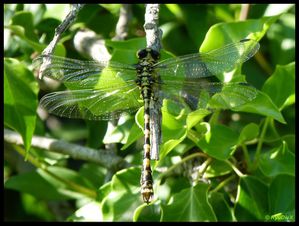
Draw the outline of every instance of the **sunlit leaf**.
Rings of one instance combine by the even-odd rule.
[[[32,73],[21,63],[14,59],[8,59],[8,58],[4,60],[4,121],[5,125],[12,128],[21,134],[24,144],[26,150],[28,151],[30,147],[31,141],[35,128],[36,117],[37,101],[37,96],[38,88],[37,83]]]

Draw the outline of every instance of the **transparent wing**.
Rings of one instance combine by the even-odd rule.
[[[134,112],[144,104],[139,99],[140,93],[137,86],[133,83],[122,86],[119,86],[116,90],[114,87],[97,90],[93,89],[73,90],[55,92],[45,95],[41,100],[40,105],[47,109],[49,113],[64,117],[73,118],[78,118],[92,120],[109,120],[119,118],[122,114]]]
[[[156,64],[155,66],[160,75],[162,80],[166,77],[197,78],[201,78],[208,77],[222,73],[227,71],[231,71],[234,67],[244,62],[249,59],[258,51],[259,47],[259,43],[253,40],[245,39],[238,42],[229,44],[221,48],[213,50],[209,52],[205,53],[197,53],[169,59],[167,59]]]
[[[169,99],[175,103],[178,110],[183,109],[189,109],[189,112],[202,108],[217,109],[215,108],[226,109],[230,109],[244,104],[254,99],[257,94],[257,90],[252,86],[246,83],[232,83],[210,82],[206,81],[203,79],[190,79],[183,82],[179,80],[169,80],[162,84],[161,85],[160,93],[159,94],[162,98]]]
[[[118,77],[125,81],[130,80],[134,80],[136,73],[136,68],[132,65],[124,64],[116,62],[108,61],[103,61],[99,62],[95,61],[84,61],[73,59],[55,56],[49,55],[42,55],[34,59],[33,63],[34,67],[44,66],[43,68],[40,68],[40,73],[44,76],[60,81],[64,83],[72,84],[72,87],[82,88],[92,88],[100,82],[102,74],[109,74],[105,76],[105,80],[108,84],[111,80],[114,81]],[[45,66],[43,64],[44,62],[50,62]]]

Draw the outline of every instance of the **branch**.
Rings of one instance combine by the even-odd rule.
[[[66,17],[59,26],[55,29],[55,33],[53,38],[49,45],[43,50],[42,55],[53,55],[53,53],[62,33],[74,22],[78,13],[84,5],[85,4],[72,4],[72,8],[68,15]],[[41,80],[43,72],[51,63],[51,58],[49,57],[44,57],[43,60],[43,62],[40,67],[39,73],[39,77]]]
[[[111,152],[104,150],[97,150],[90,148],[77,145],[66,142],[60,140],[38,136],[33,136],[31,143],[32,147],[43,149],[49,151],[68,155],[75,159],[84,160],[96,163],[104,167],[109,169],[116,168],[124,168],[130,165],[120,157],[116,155]],[[21,136],[19,134],[8,129],[4,129],[4,139],[6,142],[18,145],[23,145],[23,141]]]
[[[120,10],[119,19],[116,26],[116,34],[114,38],[111,40],[124,40],[128,35],[128,33],[129,23],[132,17],[132,15],[131,4],[122,4],[122,6]]]
[[[158,28],[159,14],[159,4],[148,4],[146,5],[145,22],[144,27],[146,34],[147,47],[159,52],[161,48],[161,44],[162,30]]]
[[[250,4],[241,4],[241,9],[240,13],[239,20],[242,21],[246,20],[249,12],[250,6]]]
[[[159,160],[159,146],[161,143],[161,132],[162,116],[161,112],[162,102],[161,98],[157,94],[159,93],[160,87],[155,85],[153,92],[155,96],[155,101],[151,100],[150,105],[150,127],[151,135],[150,133],[151,145],[151,159]],[[159,4],[146,4],[145,22],[144,27],[146,33],[147,47],[152,49],[158,52],[160,52],[161,47],[161,43],[162,31],[158,26],[159,14]]]
[[[86,29],[80,29],[74,37],[74,45],[75,49],[83,55],[99,62],[104,61],[110,61],[111,56],[107,49],[105,45],[105,41],[102,37],[98,35],[93,31]],[[128,26],[130,21],[132,17],[131,6],[130,4],[123,4],[120,10],[119,20],[118,21],[115,32],[116,34],[112,40],[123,40],[127,37],[128,33]]]
[[[95,32],[87,29],[82,29],[78,31],[74,37],[74,46],[76,50],[82,54],[82,55],[92,59],[99,62],[104,61],[109,61],[111,57],[111,56],[106,47],[104,39],[96,34]]]

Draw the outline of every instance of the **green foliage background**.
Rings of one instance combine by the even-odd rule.
[[[41,82],[37,80],[31,65],[33,55],[41,52],[51,40],[55,29],[64,18],[69,9],[69,5],[5,4],[4,12],[4,127],[18,132],[22,137],[25,146],[17,146],[5,141],[4,150],[4,208],[6,221],[34,220],[47,221],[295,221],[295,106],[295,5],[277,5],[261,4],[251,5],[246,21],[239,21],[241,5],[233,4],[180,5],[176,4],[161,5],[159,22],[163,32],[163,45],[162,58],[171,54],[180,55],[213,49],[249,36],[259,41],[261,46],[259,53],[242,67],[242,72],[234,76],[234,81],[247,81],[259,90],[257,99],[234,109],[210,113],[203,111],[192,114],[184,120],[177,120],[165,111],[162,124],[163,139],[160,152],[160,160],[154,164],[155,201],[147,206],[141,201],[139,184],[142,144],[142,132],[136,124],[142,124],[142,109],[134,116],[128,118],[111,130],[106,122],[92,122],[59,118],[53,116],[43,119],[37,114],[38,101],[47,91]],[[72,46],[72,38],[78,28],[88,28],[105,38],[108,46],[113,49],[113,59],[127,63],[136,63],[135,52],[145,46],[143,26],[145,5],[132,5],[133,17],[130,25],[128,41],[119,42],[109,41],[114,36],[120,5],[99,5],[85,5],[75,22],[63,36],[56,50],[59,55],[82,59]],[[117,154],[131,164],[130,168],[108,169],[91,162],[77,161],[66,155],[48,152],[31,146],[31,139],[33,135],[48,136],[102,150],[107,143],[114,143]]]

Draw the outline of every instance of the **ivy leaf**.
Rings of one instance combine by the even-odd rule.
[[[271,117],[280,122],[285,124],[286,123],[282,115],[277,107],[272,101],[270,97],[265,93],[259,91],[256,97],[256,98],[249,102],[239,106],[233,108],[234,111],[248,112],[251,113],[259,114],[265,116]]]
[[[173,195],[173,201],[167,205],[162,205],[162,220],[165,221],[216,221],[216,217],[207,199],[207,192],[209,185],[201,183],[193,187],[181,190],[179,193]]]
[[[136,168],[131,168],[122,170],[116,173],[113,177],[110,186],[111,190],[102,201],[102,205],[103,219],[106,221],[132,221],[133,217],[133,213],[136,208],[142,204],[142,198],[140,194],[140,186],[139,182],[140,174],[140,168],[134,167]]]
[[[210,156],[215,158],[219,160],[225,160],[230,157],[230,156],[234,151],[235,150],[238,139],[238,134],[230,128],[222,125],[215,125],[211,127],[211,128],[203,137],[198,135],[195,131],[190,130],[189,132],[190,136],[188,136],[194,143],[206,153]]]
[[[211,204],[216,215],[218,221],[232,221],[233,219],[232,211],[231,211],[229,206],[227,202],[224,197],[223,193],[216,192],[212,192],[209,196],[209,199],[208,199]]]
[[[283,109],[285,107],[289,105],[294,104],[295,100],[295,63],[293,62],[287,65],[277,65],[275,70],[271,77],[266,81],[262,89],[262,91],[268,94],[279,109]]]
[[[245,176],[240,178],[240,181],[238,189],[236,202],[235,207],[235,215],[238,221],[261,221],[265,220],[265,217],[268,213],[268,187],[258,179],[252,176]]]
[[[288,148],[286,142],[282,142],[284,143],[278,147],[274,148],[273,149],[262,154],[261,157],[259,167],[264,174],[271,177],[276,176],[280,174],[286,174],[290,175],[295,176],[295,155]]]
[[[269,189],[269,203],[270,213],[273,215],[281,213],[283,214],[284,218],[282,218],[282,221],[294,221],[295,213],[295,180],[294,176],[292,176],[283,174],[275,177],[271,183]],[[286,218],[289,217],[290,219]]]
[[[204,41],[201,46],[200,51],[205,52],[213,49],[218,48],[226,43],[226,44],[238,41],[245,38],[250,34],[253,33],[253,38],[256,40],[260,40],[265,34],[269,28],[281,15],[276,15],[278,16],[265,17],[258,19],[234,22],[224,23],[219,23],[211,27],[207,33]]]

